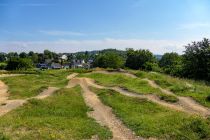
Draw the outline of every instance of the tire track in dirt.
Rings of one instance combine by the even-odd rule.
[[[175,96],[179,99],[178,104],[180,104],[180,106],[182,106],[192,112],[194,112],[198,114],[201,114],[203,116],[209,116],[210,114],[210,109],[201,105],[202,104],[197,103],[196,101],[189,97],[184,97],[178,96],[172,92],[166,89],[161,88],[160,86],[155,83],[155,82],[148,79],[142,79],[145,80],[149,83],[150,87],[151,86],[155,88],[156,88],[160,89],[162,93],[169,95],[171,95]]]
[[[158,85],[153,81],[146,78],[145,79],[141,79],[147,81],[150,86],[154,88],[160,89],[162,93],[169,95],[177,96],[176,97],[180,100],[175,104],[170,104],[158,99],[155,95],[148,95],[147,98],[154,102],[158,103],[162,105],[167,106],[171,108],[176,108],[177,106],[181,106],[182,108],[181,110],[185,110],[185,112],[201,115],[205,117],[208,116],[210,116],[210,109],[198,103],[193,99],[189,97],[184,97],[178,96],[172,92],[166,89],[164,89]],[[112,74],[123,74],[132,78],[139,78],[133,74],[125,72],[115,72],[101,71],[97,71],[92,73]],[[181,109],[177,109],[179,110]]]
[[[8,90],[8,88],[6,84],[4,84],[1,80],[0,83],[0,106],[1,104],[0,109],[0,116],[2,116],[11,111],[23,105],[29,101],[27,100],[34,99],[39,99],[41,100],[46,98],[50,96],[58,90],[59,90],[59,88],[53,87],[49,87],[42,92],[38,95],[34,97],[23,99],[8,100],[9,95]],[[72,74],[67,77],[70,79],[76,76],[75,74]]]
[[[131,130],[130,130],[118,119],[116,117],[112,112],[112,109],[101,102],[96,94],[89,90],[89,82],[87,78],[73,78],[69,83],[69,84],[68,88],[75,87],[73,86],[80,85],[83,91],[83,96],[86,104],[91,108],[93,108],[93,111],[89,112],[89,116],[93,118],[99,123],[102,125],[106,126],[112,131],[114,140],[139,140],[144,138],[137,137]]]

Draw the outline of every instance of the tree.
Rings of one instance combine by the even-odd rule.
[[[210,80],[210,42],[209,40],[205,38],[203,41],[197,42],[193,42],[192,44],[188,44],[185,48],[186,48],[185,54],[183,55],[184,73],[185,76],[191,78],[207,80]]]
[[[6,54],[4,53],[0,53],[0,62],[2,62],[6,61]]]
[[[94,61],[94,67],[110,68],[114,68],[114,69],[122,67],[124,62],[123,63],[123,58],[117,54],[112,52],[106,52],[108,53],[104,53],[97,56]]]
[[[152,53],[148,50],[139,50],[127,49],[127,59],[125,65],[127,67],[133,69],[145,69],[145,66],[147,62],[153,63],[155,62],[155,58]]]
[[[8,59],[16,57],[17,58],[18,57],[18,53],[16,52],[11,52],[7,54],[7,57]]]
[[[44,58],[47,59],[52,59],[53,57],[53,53],[52,52],[48,50],[44,50]]]
[[[182,62],[182,57],[176,53],[172,52],[173,53],[165,53],[162,57],[159,62],[160,67],[168,74],[179,76],[183,75],[182,74],[182,67],[183,69]]]
[[[21,52],[19,55],[20,58],[27,58],[27,54],[25,52]]]
[[[29,69],[33,67],[33,63],[32,63],[31,59],[25,58],[11,58],[8,62],[6,69],[9,70],[25,70]]]

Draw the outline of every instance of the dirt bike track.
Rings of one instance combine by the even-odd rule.
[[[150,86],[154,88],[160,89],[162,93],[169,95],[173,95],[177,97],[180,100],[176,103],[169,103],[159,99],[157,96],[151,94],[149,95],[141,95],[136,93],[130,92],[119,87],[110,88],[108,89],[112,89],[122,94],[132,97],[144,98],[148,99],[148,100],[164,106],[180,111],[187,112],[187,113],[200,115],[204,117],[206,117],[210,116],[210,109],[206,107],[201,105],[191,98],[189,97],[183,97],[175,95],[174,93],[166,89],[164,89],[162,88],[153,81],[145,78],[146,79],[141,79],[147,81]],[[111,74],[123,74],[131,78],[139,78],[135,75],[130,73],[124,72],[117,72],[99,71],[95,71],[91,73]],[[108,87],[101,86],[94,83],[94,80],[89,79],[89,85],[98,88],[106,88]]]
[[[199,104],[195,101],[189,97],[185,97],[175,96],[179,99],[178,103],[169,103],[159,99],[156,95],[152,94],[146,95],[134,93],[119,87],[107,87],[100,85],[96,84],[94,80],[89,78],[81,78],[75,77],[79,74],[75,73],[71,73],[67,78],[69,80],[68,84],[65,88],[71,88],[77,85],[80,85],[82,89],[82,94],[87,105],[94,110],[90,112],[89,111],[88,115],[96,120],[100,124],[109,128],[113,135],[113,140],[139,140],[144,139],[137,136],[120,121],[113,113],[111,108],[103,104],[100,100],[96,94],[89,89],[91,86],[100,89],[110,89],[115,91],[123,95],[135,98],[147,99],[147,100],[158,104],[174,110],[185,112],[189,114],[194,114],[199,115],[203,117],[206,117],[210,115],[210,109]],[[1,80],[0,83],[0,116],[4,115],[14,109],[23,105],[28,102],[29,99],[44,99],[52,95],[56,91],[60,88],[49,87],[38,95],[34,97],[25,99],[9,100],[8,97],[9,97],[8,88]],[[174,95],[172,92],[162,88],[153,81],[148,79],[141,79],[147,81],[150,86],[161,90],[163,94]],[[130,73],[116,72],[98,71],[93,73],[114,74],[124,74],[132,78],[137,78],[136,76]],[[154,139],[153,137],[148,139]]]
[[[101,102],[96,94],[89,90],[89,81],[86,79],[88,78],[73,78],[69,83],[68,88],[71,88],[77,85],[80,85],[83,91],[83,95],[86,105],[93,109],[93,111],[89,112],[89,116],[93,118],[99,123],[104,126],[106,126],[112,131],[113,137],[114,140],[140,140],[144,138],[137,137],[137,136],[130,130],[112,113],[112,109]]]
[[[33,99],[41,99],[41,100],[46,98],[50,96],[58,90],[59,90],[59,88],[53,87],[49,87],[42,92],[38,95],[34,97],[24,99],[20,99],[10,100],[7,98],[9,97],[8,88],[6,84],[4,84],[1,80],[0,82],[0,116],[2,116],[11,111],[21,106],[26,103],[27,103],[28,100]],[[18,76],[21,74],[13,75],[15,74],[10,75],[12,74],[8,75],[6,75],[0,76],[1,77],[5,76],[4,77]],[[70,79],[76,76],[76,74],[71,74],[73,75],[69,75],[68,79]]]

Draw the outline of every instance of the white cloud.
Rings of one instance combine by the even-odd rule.
[[[42,30],[38,32],[48,35],[55,36],[83,36],[86,34],[79,32],[67,31],[53,30],[48,31],[46,30]]]
[[[0,42],[0,51],[7,52],[15,51],[19,52],[23,51],[27,51],[27,52],[32,50],[37,52],[41,52],[45,49],[48,49],[52,51],[59,52],[71,52],[84,51],[89,50],[87,51],[94,50],[99,50],[109,48],[114,48],[123,50],[127,48],[142,49],[148,49],[154,53],[157,54],[162,54],[166,52],[175,52],[182,53],[184,49],[183,45],[187,44],[183,42],[181,43],[177,41],[165,40],[151,40],[131,39],[103,39],[101,40],[67,40],[47,41],[22,41],[4,42]]]

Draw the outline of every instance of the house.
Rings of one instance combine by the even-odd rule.
[[[72,62],[71,67],[72,68],[83,68],[87,69],[91,68],[92,61],[89,61],[89,59],[86,63],[83,59],[81,60],[74,59]]]
[[[62,69],[62,65],[58,63],[54,63],[54,61],[51,65],[51,68],[54,69]]]
[[[59,58],[64,61],[67,61],[68,60],[68,56],[64,54],[65,55],[63,55]]]
[[[36,67],[40,69],[49,69],[50,68],[48,64],[44,63],[39,63],[39,65],[38,63]]]

